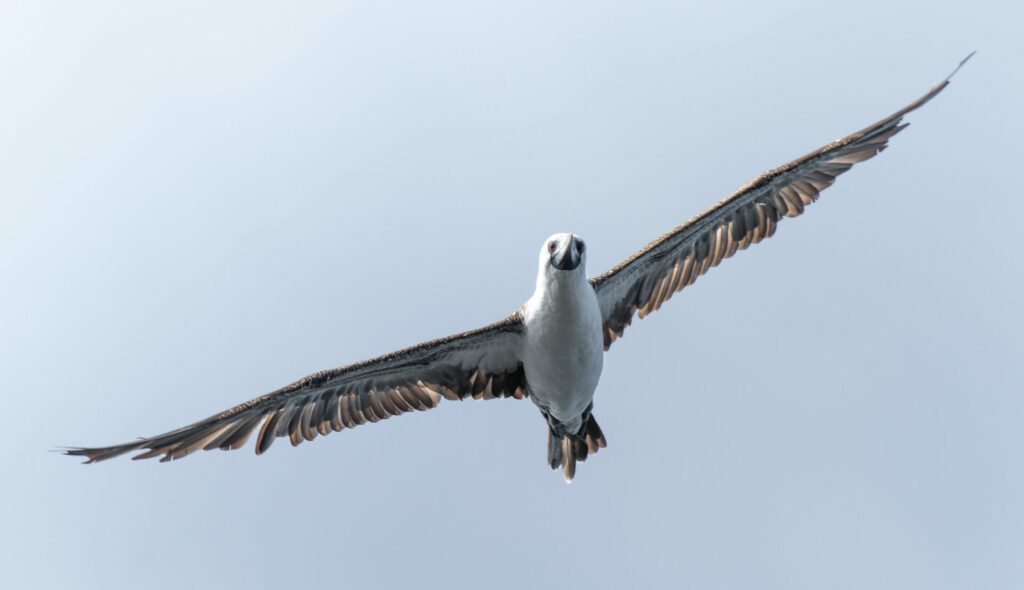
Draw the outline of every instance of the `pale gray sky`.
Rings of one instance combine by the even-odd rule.
[[[1019,178],[1024,97],[1022,9],[1012,3],[587,2],[162,3],[9,3],[0,8],[0,257],[6,421],[0,569],[9,588],[457,587],[846,588],[1020,588],[1024,583],[1024,353]],[[803,217],[782,223],[775,237],[730,259],[627,332],[608,354],[594,409],[610,445],[581,466],[571,487],[545,465],[546,427],[531,403],[510,401],[455,403],[293,447],[280,440],[268,454],[207,452],[172,464],[118,460],[90,467],[49,451],[59,445],[106,445],[179,427],[304,376],[505,317],[531,295],[539,243],[552,232],[573,231],[588,239],[590,274],[600,273],[757,175],[896,111],[925,92],[975,48],[978,54],[882,155],[844,175]]]

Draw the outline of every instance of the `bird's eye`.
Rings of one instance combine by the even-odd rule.
[[[557,242],[553,241],[550,241],[548,245],[549,252],[554,253],[556,250],[557,246]]]
[[[582,254],[584,248],[584,244],[580,241],[576,241],[576,249],[578,254]]]

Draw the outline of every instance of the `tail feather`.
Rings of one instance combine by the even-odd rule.
[[[588,420],[584,423],[582,431],[585,438],[589,453],[593,454],[597,452],[599,448],[603,448],[607,446],[606,440],[599,426],[591,414]]]
[[[576,450],[578,445],[574,444],[572,437],[566,436],[562,438],[562,443],[564,459],[563,463],[564,469],[563,473],[566,482],[570,484],[575,474],[575,468],[577,459]]]
[[[564,462],[564,456],[560,437],[556,441],[556,435],[549,425],[548,452],[548,461],[552,470],[558,469]]]
[[[563,468],[563,475],[567,483],[571,482],[575,475],[576,463],[585,461],[588,456],[607,446],[605,438],[593,415],[588,415],[579,431],[575,434],[558,435],[549,425],[548,452],[548,462],[553,470]]]

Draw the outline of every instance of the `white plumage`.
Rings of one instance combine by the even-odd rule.
[[[585,249],[578,265],[571,270],[558,270],[548,262],[548,245],[542,248],[536,290],[522,309],[525,330],[522,355],[529,391],[534,403],[573,433],[579,430],[583,412],[591,403],[603,367],[602,320],[596,293],[585,276]],[[555,243],[560,250],[572,248],[577,239],[570,234],[555,234],[546,244]]]

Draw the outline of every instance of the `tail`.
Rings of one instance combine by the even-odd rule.
[[[575,475],[576,463],[585,461],[588,455],[596,453],[599,449],[607,446],[606,440],[599,426],[593,416],[588,414],[579,431],[575,434],[558,435],[549,425],[548,454],[548,461],[553,471],[562,466],[565,480],[569,484]]]

